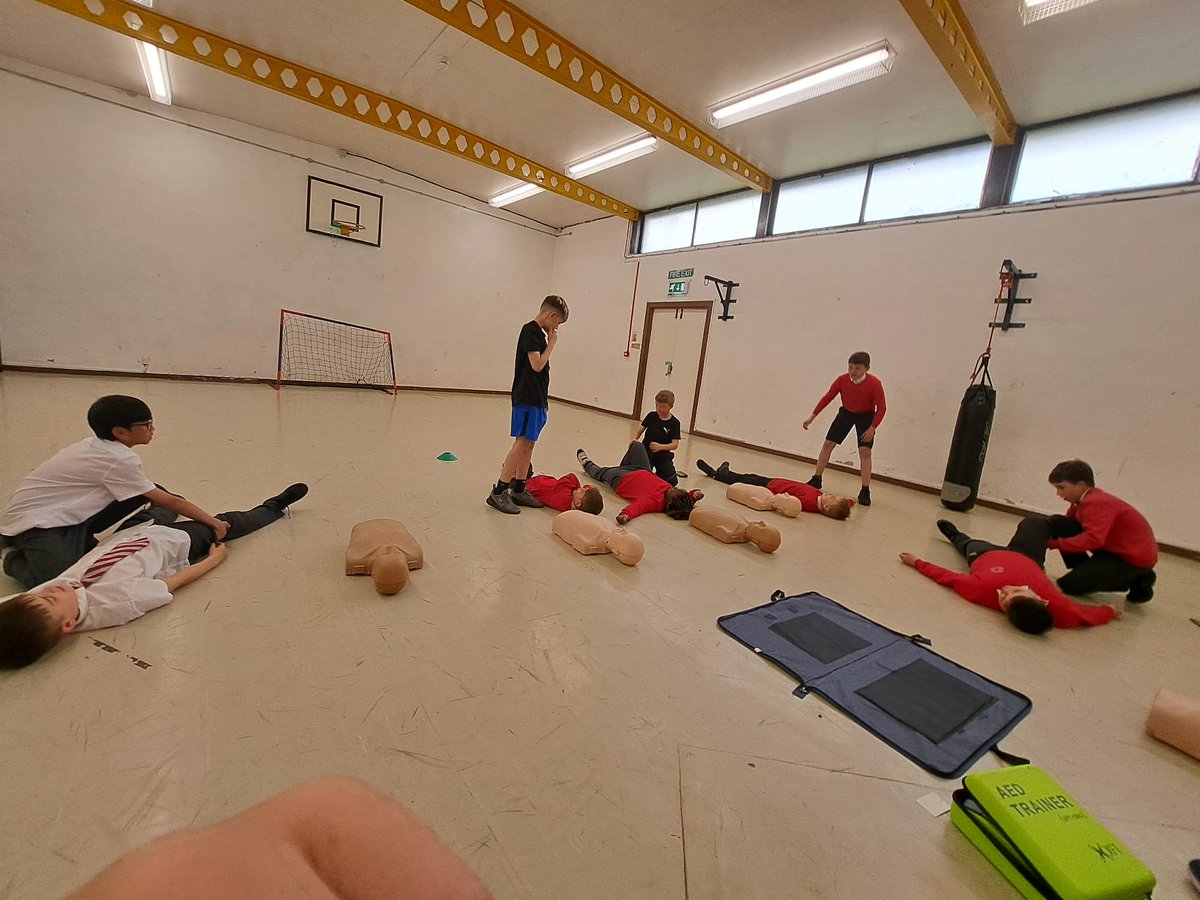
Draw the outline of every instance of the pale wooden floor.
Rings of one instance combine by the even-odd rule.
[[[785,535],[777,555],[724,544],[660,515],[634,521],[649,549],[638,568],[576,554],[551,534],[548,511],[504,517],[482,503],[507,445],[507,400],[503,397],[301,389],[0,373],[0,492],[7,498],[20,476],[55,450],[84,435],[83,410],[100,393],[136,393],[154,408],[158,437],[143,452],[148,475],[213,511],[252,505],[295,479],[313,490],[288,519],[233,546],[228,563],[137,624],[72,638],[34,668],[0,675],[1,897],[59,896],[124,851],[179,826],[213,822],[307,777],[334,772],[355,775],[414,807],[502,898],[1016,897],[1015,893],[948,823],[922,810],[917,798],[952,791],[821,702],[791,698],[792,680],[717,631],[717,616],[765,602],[772,590],[817,590],[894,629],[932,637],[935,650],[1031,696],[1036,708],[1004,744],[1048,769],[1158,873],[1158,897],[1186,897],[1185,860],[1200,855],[1200,763],[1143,735],[1146,711],[1160,686],[1200,697],[1200,564],[1164,558],[1156,601],[1109,626],[1030,639],[899,564],[903,548],[949,566],[958,561],[932,524],[944,512],[935,497],[879,484],[873,506],[841,524],[815,516],[770,519]],[[341,559],[352,524],[378,515],[402,519],[423,543],[428,566],[395,598],[378,597],[369,580],[342,576]],[[622,454],[630,422],[557,404],[534,462],[544,471],[574,471],[577,445],[609,465]],[[766,474],[807,478],[809,467],[697,439],[680,453],[689,486],[712,487],[693,467],[696,455]],[[955,519],[977,536],[1006,540],[1015,518],[979,508]],[[853,490],[855,478],[830,472],[829,489]],[[887,444],[880,442],[876,465],[887,471]],[[719,488],[705,502],[728,504]],[[0,594],[16,588],[0,575]]]

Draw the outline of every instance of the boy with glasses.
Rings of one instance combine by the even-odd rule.
[[[150,443],[154,434],[152,411],[141,399],[122,395],[110,395],[99,398],[88,410],[87,421],[95,434],[61,450],[22,479],[0,519],[0,543],[10,548],[3,560],[3,571],[27,589],[56,577],[97,545],[96,534],[108,529],[150,502],[150,506],[137,520],[167,524],[180,515],[210,527],[216,541],[224,540],[229,525],[183,498],[147,480],[134,447]]]

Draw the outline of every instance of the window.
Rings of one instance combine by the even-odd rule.
[[[776,234],[858,223],[866,181],[867,166],[851,170],[831,173],[780,184],[772,230],[772,234]]]
[[[1116,112],[1032,130],[1026,135],[1011,201],[1016,202],[1193,181],[1200,142],[1200,96],[1195,95],[1149,106]]]
[[[644,218],[640,251],[644,253],[687,247],[691,244],[696,210],[696,203],[686,205],[647,214]]]
[[[756,191],[747,191],[703,201],[698,206],[693,243],[698,245],[754,237],[757,231],[757,225],[762,195]]]
[[[868,192],[865,219],[869,221],[926,215],[957,210],[978,208],[990,157],[990,143],[984,142],[878,163],[873,168]]]

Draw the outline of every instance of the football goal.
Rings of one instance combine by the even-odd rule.
[[[276,390],[284,384],[320,386],[356,386],[376,388],[395,394],[397,390],[391,334],[387,331],[340,321],[308,313],[281,309],[280,316]]]

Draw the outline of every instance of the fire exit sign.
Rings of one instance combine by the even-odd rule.
[[[688,269],[672,270],[668,272],[668,281],[675,281],[685,279],[690,279],[694,274],[694,268],[686,268]]]
[[[694,268],[686,268],[688,269],[670,270],[668,274],[668,283],[667,298],[687,296],[689,289],[691,279],[694,273]]]

